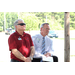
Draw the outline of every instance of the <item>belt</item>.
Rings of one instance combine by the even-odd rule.
[[[13,59],[11,59],[11,62],[20,62],[20,61]]]

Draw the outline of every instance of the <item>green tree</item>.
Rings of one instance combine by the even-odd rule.
[[[10,28],[14,29],[14,25],[13,25],[16,19],[17,20],[18,19],[18,15],[17,12],[7,12],[6,15],[6,28]]]
[[[4,27],[4,13],[2,12],[0,12],[0,31],[1,31],[5,30],[3,29]]]
[[[19,13],[22,14],[20,16],[21,20],[22,18],[26,24],[26,30],[30,30],[28,31],[33,30],[38,30],[39,22],[38,18],[34,15],[36,14],[25,13],[27,12],[21,12],[23,13]]]
[[[45,22],[48,22],[50,24],[51,30],[59,30],[64,29],[64,12],[20,12],[19,14],[19,18],[23,19],[25,21],[26,25],[26,30],[39,30],[41,24]],[[16,19],[17,21],[18,17],[18,12],[6,12],[6,16],[5,14],[6,20],[6,25],[5,23],[6,26],[5,27],[6,29],[12,27],[10,28],[14,29],[14,26],[13,25]],[[75,29],[75,25],[73,24],[75,24],[74,20],[75,22],[75,12],[70,12],[70,29]],[[4,29],[4,12],[0,12],[0,31],[3,31]]]

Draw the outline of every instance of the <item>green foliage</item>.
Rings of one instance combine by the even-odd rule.
[[[1,26],[0,27],[0,32],[4,31],[3,30]]]
[[[2,12],[0,12],[0,31],[3,31],[4,21],[4,13]]]
[[[53,30],[64,30],[64,12],[19,12],[19,18],[23,19],[26,24],[26,29],[27,31],[34,30],[39,30],[40,29],[40,25],[43,23],[48,22],[50,26],[50,29]],[[5,19],[6,17],[5,22],[5,28],[8,29],[6,28],[10,28],[14,29],[14,25],[13,27],[14,22],[18,19],[18,12],[5,12]],[[75,29],[75,24],[74,26],[75,22],[75,12],[70,12],[70,28],[71,30]],[[4,12],[0,12],[0,31],[3,31],[4,29]]]
[[[64,27],[64,13],[63,12],[59,13],[61,12],[36,12],[33,14],[37,14],[36,15],[40,21],[41,25],[43,22],[48,22],[50,25],[51,30],[62,30]],[[61,17],[62,15],[62,19]]]
[[[70,12],[70,25],[71,29],[75,29],[75,12]]]
[[[25,13],[19,13],[23,15],[20,16],[21,20],[22,18],[26,24],[26,30],[38,30],[39,21],[37,17],[36,18],[35,14]]]
[[[18,17],[18,14],[15,12],[7,12],[6,15],[6,28],[10,28],[14,29],[14,25],[13,25],[16,19],[17,21]]]

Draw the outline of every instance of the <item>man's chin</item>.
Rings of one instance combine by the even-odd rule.
[[[49,33],[45,34],[48,35],[48,34]]]
[[[25,29],[24,29],[20,31],[25,31]]]
[[[22,30],[25,31],[25,28]]]

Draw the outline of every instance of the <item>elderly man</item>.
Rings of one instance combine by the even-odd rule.
[[[11,62],[31,62],[33,59],[33,57],[35,53],[34,46],[30,35],[29,34],[24,32],[25,28],[26,30],[26,25],[22,19],[17,19],[19,20],[16,20],[14,24],[15,28],[15,32],[14,33],[10,35],[9,40],[8,38],[9,49],[11,52]]]
[[[43,23],[40,28],[40,34],[38,34],[34,36],[32,36],[33,41],[35,49],[35,53],[34,58],[38,58],[38,59],[43,57],[44,56],[49,57],[53,57],[53,61],[56,62],[58,62],[58,58],[57,57],[53,55],[54,50],[53,49],[53,41],[47,36],[49,32],[50,28],[48,23]]]

